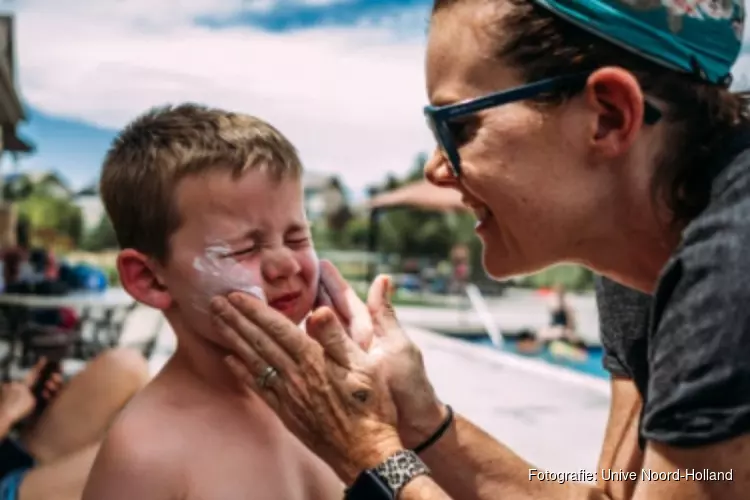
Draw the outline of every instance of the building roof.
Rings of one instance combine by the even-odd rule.
[[[437,187],[425,180],[420,180],[377,195],[367,202],[366,206],[372,209],[384,208],[409,207],[440,211],[456,211],[469,209],[461,201],[462,196],[459,192],[453,189]]]
[[[304,171],[302,179],[305,189],[316,190],[321,190],[327,188],[330,184],[333,176],[316,172]]]
[[[2,134],[3,140],[2,142],[4,150],[14,153],[32,153],[36,150],[34,144],[19,137],[16,131],[16,126],[8,124],[2,126]]]

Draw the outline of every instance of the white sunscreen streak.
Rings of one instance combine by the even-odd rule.
[[[204,255],[194,258],[193,267],[198,273],[200,278],[200,289],[196,295],[195,307],[200,310],[207,311],[207,305],[214,296],[227,294],[234,291],[239,291],[251,294],[266,303],[267,299],[260,284],[261,280],[256,271],[252,271],[230,257],[225,256],[232,252],[227,245],[213,245],[206,248]]]

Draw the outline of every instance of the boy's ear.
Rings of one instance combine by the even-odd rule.
[[[172,300],[170,295],[159,274],[158,270],[152,261],[145,255],[133,249],[124,249],[118,254],[117,263],[117,268],[123,288],[134,298],[139,302],[159,310],[165,310],[170,307]]]

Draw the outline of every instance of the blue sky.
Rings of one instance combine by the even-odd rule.
[[[20,159],[18,165],[20,169],[42,170],[56,169],[75,185],[80,187],[95,180],[99,163],[116,131],[112,129],[101,128],[73,119],[49,115],[31,106],[27,106],[28,120],[19,130],[19,134],[22,138],[32,141],[37,148],[36,153]],[[5,168],[12,169],[14,165],[6,163]]]
[[[423,66],[425,35],[431,0],[69,0],[4,0],[3,5],[15,5],[18,85],[30,118],[19,132],[37,145],[37,153],[21,160],[20,169],[57,169],[78,188],[97,180],[100,161],[115,131],[150,106],[189,100],[254,114],[275,124],[297,145],[307,169],[339,175],[355,193],[393,173],[402,174],[409,169],[416,154],[434,146],[420,111],[425,101]],[[750,56],[744,54],[737,67],[746,69]]]
[[[96,181],[101,159],[117,129],[151,106],[188,100],[248,112],[273,122],[297,144],[308,169],[340,175],[355,192],[391,173],[405,173],[416,154],[433,146],[420,111],[424,103],[423,62],[424,40],[431,0],[157,0],[65,0],[15,0],[18,86],[30,118],[18,132],[38,146],[35,154],[20,158],[19,169],[60,171],[77,188]]]

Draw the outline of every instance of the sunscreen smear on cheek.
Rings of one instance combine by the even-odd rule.
[[[203,310],[203,303],[207,305],[214,296],[227,294],[234,291],[239,291],[248,293],[267,303],[267,299],[261,285],[262,281],[258,271],[244,266],[232,257],[226,257],[230,252],[228,246],[216,245],[207,248],[204,254],[194,259],[193,266],[198,275],[198,288],[195,292],[195,301],[194,305]]]

